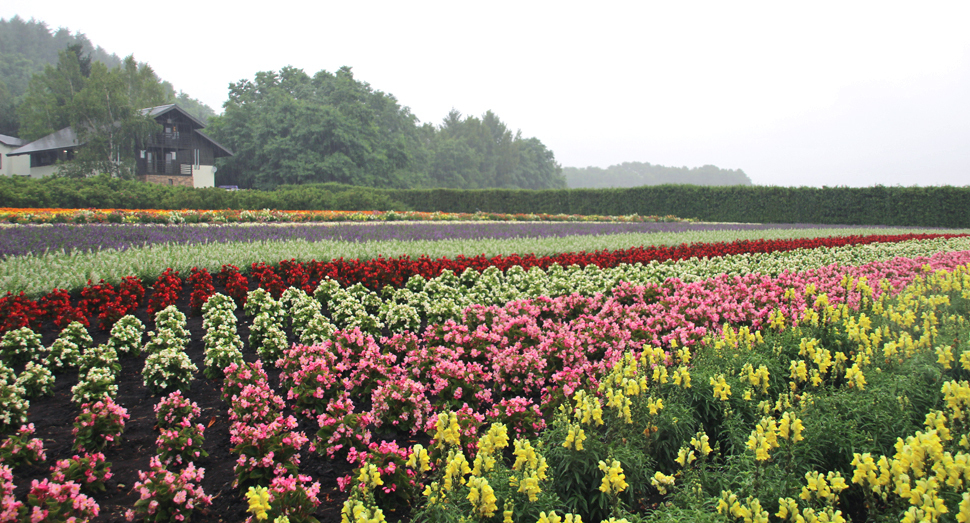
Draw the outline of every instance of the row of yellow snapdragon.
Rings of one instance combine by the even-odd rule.
[[[534,441],[513,437],[501,423],[475,431],[456,413],[441,414],[430,448],[416,446],[409,452],[408,473],[421,488],[411,507],[413,520],[518,522],[647,521],[842,522],[854,517],[882,521],[970,521],[970,352],[967,345],[970,266],[949,272],[928,272],[896,296],[873,297],[872,286],[889,284],[846,278],[842,285],[858,297],[858,309],[830,302],[828,297],[806,286],[814,306],[792,319],[777,311],[763,333],[728,325],[693,351],[675,346],[670,351],[647,346],[638,354],[630,353],[588,390],[579,390],[551,416],[550,428]],[[387,487],[378,464],[364,463],[343,513],[344,522],[388,521],[380,502]],[[880,431],[844,413],[883,415],[899,422]],[[841,449],[829,439],[835,434],[857,439],[857,448]]]

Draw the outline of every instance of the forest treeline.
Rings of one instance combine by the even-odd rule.
[[[29,92],[34,75],[43,75],[47,67],[57,67],[61,53],[70,48],[73,53],[92,63],[103,63],[108,70],[121,67],[125,60],[92,43],[82,32],[72,32],[64,27],[52,31],[44,22],[33,20],[25,21],[17,15],[8,20],[0,19],[0,134],[24,138],[21,127],[20,108]],[[170,82],[158,79],[165,103],[176,103],[191,114],[204,121],[215,114],[214,110],[198,100],[181,91],[177,92]],[[142,69],[148,64],[136,63]]]
[[[605,168],[593,167],[578,168],[574,167],[563,167],[563,173],[569,188],[589,188],[634,187],[650,185],[679,184],[717,186],[738,185],[752,185],[751,179],[741,170],[720,169],[712,164],[694,168],[682,167],[670,167],[642,162],[627,162]]]
[[[185,209],[214,210],[228,209],[327,210],[382,210],[467,213],[616,215],[675,216],[709,221],[755,223],[799,223],[970,228],[970,187],[790,187],[665,185],[630,188],[521,190],[515,189],[460,190],[454,189],[382,189],[333,184],[283,185],[272,191],[247,190],[229,191],[217,188],[196,189],[143,183],[104,176],[83,179],[0,177],[0,202],[14,208]]]
[[[526,138],[511,129],[489,110],[482,117],[464,116],[452,109],[440,125],[420,124],[408,107],[400,105],[394,96],[372,88],[368,83],[355,79],[349,66],[332,73],[320,71],[311,76],[300,69],[287,67],[279,71],[258,72],[253,79],[233,83],[222,115],[212,118],[206,132],[234,152],[234,156],[223,160],[216,175],[218,184],[268,190],[284,184],[339,183],[359,186],[404,188],[431,187],[471,189],[488,188],[544,189],[567,187],[553,153],[538,138]]]

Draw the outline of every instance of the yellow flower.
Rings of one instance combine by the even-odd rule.
[[[679,449],[678,456],[675,460],[682,468],[693,462],[696,458],[693,451],[684,446]]]
[[[847,386],[851,388],[855,387],[861,390],[865,390],[866,381],[858,363],[856,363],[846,371]]]
[[[970,522],[970,493],[964,492],[962,495],[962,499],[958,507],[960,512],[956,515],[956,521],[959,523],[966,523]]]
[[[259,522],[260,521],[268,518],[267,512],[270,508],[268,491],[266,487],[255,486],[257,487],[250,487],[245,496],[249,503],[249,507],[246,511],[254,514]]]
[[[599,489],[603,492],[608,494],[613,493],[618,494],[629,487],[625,480],[625,475],[619,461],[613,460],[609,466],[604,461],[599,461],[599,468],[605,475]]]
[[[675,476],[671,476],[665,475],[661,472],[657,471],[654,476],[651,480],[651,484],[664,496],[667,492],[667,487],[672,487],[675,482]]]
[[[581,426],[576,425],[570,427],[568,430],[567,436],[563,444],[563,448],[574,448],[578,451],[583,451],[583,442],[586,438],[585,434]]]
[[[341,523],[385,523],[386,521],[381,509],[376,507],[372,508],[368,507],[363,501],[351,498],[346,501],[343,506],[341,512]]]
[[[439,414],[436,424],[436,432],[435,439],[439,444],[460,445],[460,427],[458,423],[456,413],[452,412],[448,414],[444,413]]]
[[[702,431],[700,431],[692,438],[690,442],[693,447],[703,456],[708,455],[713,451],[709,444],[709,437]]]
[[[367,464],[361,467],[358,477],[359,482],[372,487],[383,485],[383,481],[382,481],[379,468],[373,464]]]
[[[450,451],[447,460],[444,476],[444,482],[443,487],[445,491],[451,491],[456,478],[461,484],[465,483],[464,475],[471,473],[471,469],[461,449]]]
[[[673,376],[673,383],[684,388],[691,388],[691,377],[689,372],[686,366],[680,366],[674,371]]]
[[[714,377],[710,378],[710,383],[713,387],[713,393],[714,397],[723,401],[727,401],[731,394],[731,387],[726,383],[724,375],[722,374],[715,379]]]
[[[430,470],[430,457],[426,449],[424,449],[422,445],[417,444],[412,448],[412,452],[406,462],[406,466],[413,468],[422,472],[426,472]]]
[[[519,483],[518,492],[527,494],[530,502],[535,502],[539,493],[542,491],[539,485],[539,479],[534,471],[525,476]]]
[[[471,503],[476,514],[482,517],[487,518],[494,516],[497,510],[497,499],[494,493],[494,489],[490,486],[486,478],[474,476],[468,480],[469,492],[467,498]]]

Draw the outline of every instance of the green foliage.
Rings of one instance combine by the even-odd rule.
[[[20,177],[2,177],[0,181],[0,198],[8,207],[31,208],[223,209],[346,210],[410,210],[428,212],[542,213],[546,214],[675,216],[695,218],[706,221],[753,223],[799,223],[910,226],[959,228],[970,227],[970,187],[801,187],[797,188],[752,186],[715,187],[672,185],[618,189],[558,189],[536,190],[504,189],[381,189],[338,184],[282,185],[271,191],[246,190],[228,191],[216,188],[197,189],[149,184],[98,177],[82,180],[48,178],[33,180]]]
[[[514,134],[492,111],[487,111],[481,119],[469,116],[462,119],[461,114],[453,109],[444,119],[437,131],[426,127],[426,132],[433,133],[432,145],[434,156],[430,171],[431,175],[430,186],[463,189],[494,188],[542,189],[566,188],[561,168],[555,161],[554,155],[536,138],[523,138],[520,132]]]
[[[427,154],[422,150],[414,117],[407,108],[400,107],[393,96],[374,90],[366,83],[355,80],[349,67],[345,67],[332,74],[322,70],[311,77],[298,68],[286,67],[277,73],[272,71],[259,72],[253,81],[245,80],[232,84],[223,115],[213,118],[207,130],[218,141],[234,151],[235,155],[223,161],[218,176],[218,184],[232,184],[248,188],[269,189],[286,184],[334,182],[363,186],[384,186],[403,187],[417,183],[424,166],[421,160]]]
[[[417,118],[391,95],[372,89],[370,85],[355,79],[349,66],[332,73],[321,71],[312,76],[289,66],[278,71],[258,72],[254,79],[231,84],[224,114],[213,118],[208,129],[214,138],[236,152],[233,157],[222,160],[216,182],[220,185],[237,185],[244,188],[271,189],[282,185],[332,182],[367,187],[443,187],[466,188],[501,187],[530,189],[566,187],[553,154],[536,138],[525,139],[513,133],[490,111],[480,118],[463,118],[453,110],[439,127],[417,125]]]

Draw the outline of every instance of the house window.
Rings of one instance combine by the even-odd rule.
[[[199,168],[201,164],[201,157],[200,150],[195,148],[194,153],[194,163],[197,169],[198,168]]]
[[[43,151],[41,152],[30,154],[30,161],[31,167],[39,167],[53,165],[57,159],[57,154],[53,151]]]

